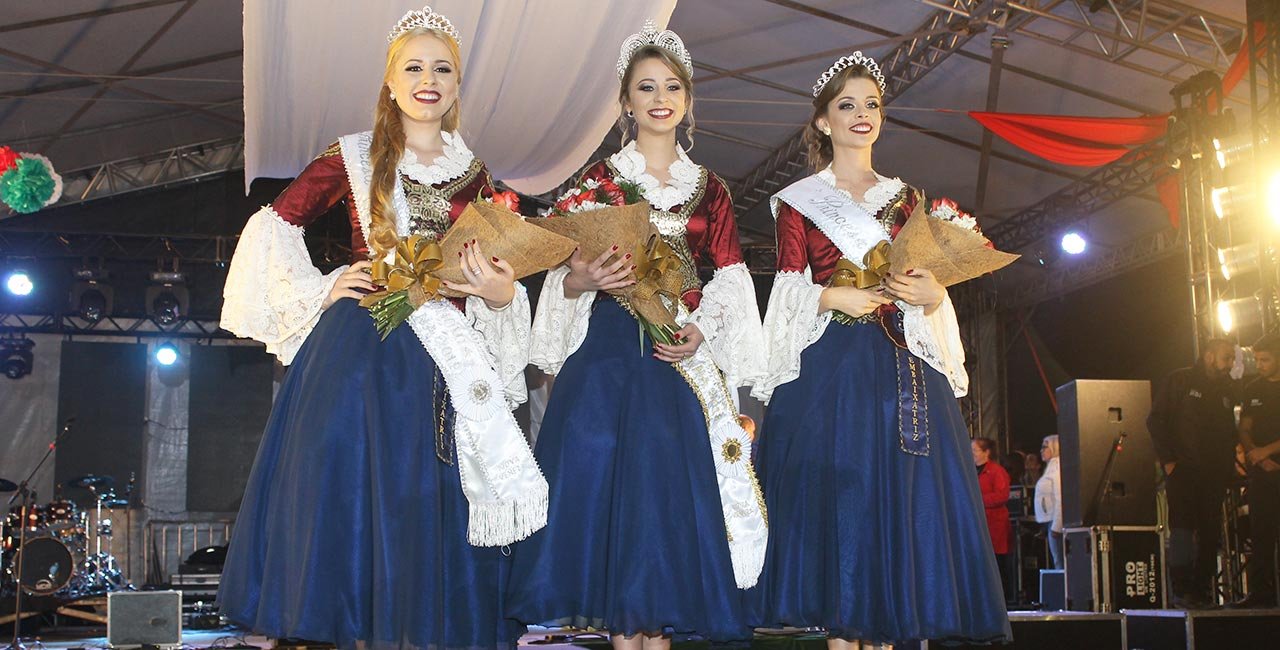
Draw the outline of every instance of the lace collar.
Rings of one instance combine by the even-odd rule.
[[[839,187],[831,165],[817,173],[816,177],[844,196],[874,217],[892,201],[902,190],[905,186],[904,182],[897,178],[890,178],[883,176],[877,172],[873,172],[880,181],[868,188],[860,201],[848,191]]]
[[[676,146],[677,157],[668,169],[670,180],[667,184],[660,183],[657,178],[647,172],[647,160],[637,149],[633,140],[621,150],[608,158],[613,166],[623,178],[639,186],[645,198],[653,209],[667,211],[676,206],[682,205],[691,199],[698,187],[702,171],[700,166],[691,161],[682,147]]]
[[[406,148],[397,169],[402,173],[417,182],[427,185],[437,185],[460,177],[468,171],[474,159],[474,155],[467,147],[459,133],[455,132],[442,132],[441,135],[444,142],[443,155],[436,157],[429,166],[422,164],[414,152]]]

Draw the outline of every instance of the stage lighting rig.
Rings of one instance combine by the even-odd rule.
[[[190,305],[189,292],[185,283],[185,274],[178,271],[178,262],[174,259],[171,270],[158,270],[151,273],[150,278],[152,284],[147,288],[145,300],[147,315],[162,327],[168,327],[176,324],[186,318]]]
[[[16,380],[31,373],[34,357],[33,353],[34,341],[26,338],[7,338],[0,340],[0,370],[7,378]]]
[[[103,269],[93,269],[82,267],[72,272],[76,281],[71,290],[69,300],[70,309],[82,319],[90,323],[97,323],[112,313],[114,306],[114,290],[108,282],[110,275]]]

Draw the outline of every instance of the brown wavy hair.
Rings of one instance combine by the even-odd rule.
[[[861,65],[852,65],[843,69],[825,85],[813,102],[814,111],[805,129],[803,137],[808,149],[808,160],[815,171],[822,170],[832,163],[833,155],[833,144],[831,138],[819,129],[816,122],[818,118],[826,116],[830,103],[839,97],[846,82],[851,79],[860,78],[870,79],[873,83],[877,81],[868,68]],[[880,112],[882,120],[885,116],[882,94]]]
[[[675,75],[681,82],[685,90],[686,108],[685,118],[689,124],[685,134],[689,140],[689,149],[692,149],[695,129],[693,83],[691,75],[672,52],[655,45],[649,45],[640,49],[633,55],[621,80],[618,99],[620,107],[625,107],[635,68],[640,61],[656,58],[661,60]],[[617,124],[621,133],[622,145],[626,145],[631,130],[624,110],[619,116]]]
[[[404,153],[405,137],[400,109],[392,98],[387,83],[392,77],[397,57],[409,39],[421,35],[431,35],[444,42],[453,57],[459,85],[463,82],[460,52],[457,42],[445,32],[420,27],[401,34],[388,47],[383,82],[375,108],[370,155],[372,166],[372,176],[370,186],[370,215],[371,225],[368,242],[374,260],[380,259],[395,248],[398,238],[395,228],[395,217],[391,199],[395,186],[398,164]],[[442,118],[441,130],[451,132],[457,130],[460,124],[461,101],[460,96]]]

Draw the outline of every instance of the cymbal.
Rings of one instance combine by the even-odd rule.
[[[6,493],[11,492],[16,490],[18,486],[14,483],[6,479],[0,478],[0,493]]]
[[[96,488],[114,486],[114,478],[110,476],[89,474],[69,480],[67,484],[72,487],[83,488]]]

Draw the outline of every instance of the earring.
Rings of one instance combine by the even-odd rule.
[[[632,110],[627,110],[626,112],[626,116],[629,118],[633,118],[634,117],[633,112]]]
[[[396,98],[396,96],[394,92],[392,91],[390,92],[389,93],[389,97],[393,102]]]
[[[831,129],[828,127],[824,127],[821,129],[824,135],[829,136],[831,135]]]

